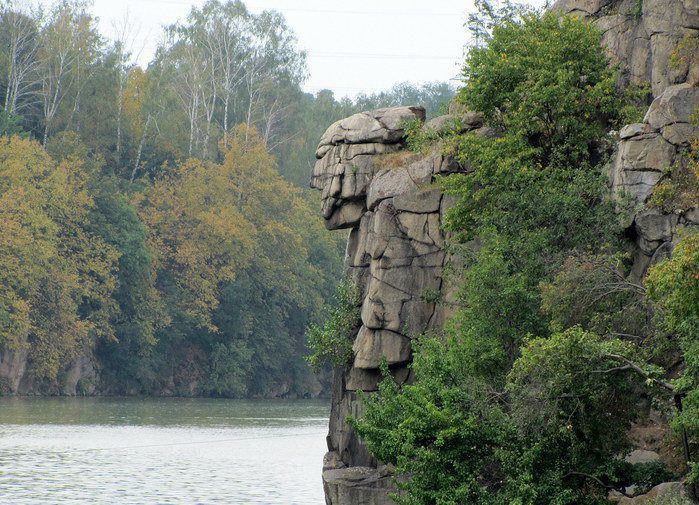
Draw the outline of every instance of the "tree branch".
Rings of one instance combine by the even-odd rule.
[[[626,368],[634,371],[645,378],[653,382],[667,390],[673,393],[676,393],[675,387],[671,384],[662,380],[650,376],[647,372],[624,356],[616,354],[606,354],[605,356],[612,359],[625,363]]]

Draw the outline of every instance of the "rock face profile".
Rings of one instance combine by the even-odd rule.
[[[413,154],[403,147],[405,121],[425,120],[425,110],[415,106],[382,109],[360,113],[332,124],[320,139],[310,185],[321,191],[322,216],[328,229],[350,229],[345,261],[348,274],[360,291],[361,325],[353,342],[354,360],[346,369],[335,369],[327,452],[323,467],[323,481],[328,505],[381,505],[394,503],[387,495],[393,488],[391,470],[373,458],[344,419],[362,414],[356,391],[374,392],[380,379],[379,364],[385,358],[397,382],[410,382],[411,339],[423,333],[441,331],[449,315],[453,290],[445,273],[449,260],[442,223],[451,200],[433,185],[437,175],[469,170],[436,150],[429,154]],[[678,240],[679,228],[699,225],[699,205],[667,213],[647,205],[654,187],[668,177],[667,168],[682,162],[682,152],[699,133],[689,118],[699,107],[699,58],[695,53],[673,62],[671,57],[699,35],[699,0],[560,0],[552,7],[564,15],[580,16],[591,20],[603,33],[603,42],[613,63],[620,67],[620,85],[649,83],[653,100],[642,122],[628,125],[619,130],[615,152],[608,166],[610,191],[621,201],[628,202],[623,211],[628,235],[637,243],[632,276],[639,280],[652,263],[668,256]],[[458,117],[465,131],[473,130],[485,135],[491,134],[478,113],[454,111],[449,115],[432,119],[427,126],[438,131]]]
[[[463,170],[455,161],[440,154],[418,155],[405,150],[402,141],[405,134],[402,127],[405,122],[417,119],[424,122],[425,110],[419,107],[399,107],[356,114],[331,125],[321,139],[316,155],[318,159],[311,178],[311,186],[322,191],[322,214],[328,229],[350,228],[345,260],[348,274],[359,289],[361,302],[361,325],[354,339],[354,361],[347,370],[335,370],[332,409],[323,477],[328,504],[376,504],[393,503],[386,495],[391,486],[391,473],[369,454],[345,421],[347,416],[361,414],[356,391],[374,392],[380,379],[379,366],[382,358],[386,360],[397,380],[403,382],[410,380],[407,365],[411,358],[411,339],[423,333],[441,329],[448,314],[448,304],[437,304],[437,298],[449,296],[443,269],[447,258],[442,220],[450,201],[434,185],[435,175]],[[472,119],[467,128],[474,129],[481,126],[480,121]]]

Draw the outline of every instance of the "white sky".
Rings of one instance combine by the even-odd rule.
[[[298,47],[308,52],[307,60],[309,77],[303,88],[312,92],[325,88],[333,90],[337,96],[353,96],[361,92],[370,93],[387,89],[398,82],[409,81],[416,83],[457,79],[467,35],[464,25],[468,11],[473,10],[473,0],[350,0],[331,2],[327,0],[244,0],[253,13],[267,8],[281,11],[298,37]],[[151,60],[162,33],[162,27],[185,19],[192,5],[202,6],[206,0],[93,0],[92,12],[99,18],[100,32],[111,37],[126,15],[137,32],[134,45],[134,53],[139,53],[138,62],[144,66]],[[51,5],[50,0],[40,0],[43,5]],[[532,0],[537,5],[543,0]]]

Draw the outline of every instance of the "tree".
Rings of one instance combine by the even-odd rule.
[[[49,134],[62,105],[70,107],[65,122],[70,126],[72,115],[80,106],[80,92],[87,79],[90,67],[95,61],[101,41],[94,27],[95,20],[87,13],[85,4],[66,0],[57,4],[52,13],[50,22],[42,28],[40,45],[37,54],[38,63],[37,70],[40,82],[40,94],[42,101],[43,129],[43,145],[47,143]],[[69,96],[73,104],[65,104]]]
[[[2,54],[4,65],[6,69],[5,81],[4,112],[9,115],[19,115],[31,102],[30,98],[36,91],[36,78],[35,74],[37,63],[36,57],[39,46],[39,32],[40,14],[32,9],[26,12],[20,11],[12,1],[6,0],[0,6],[0,23],[3,42],[2,46],[7,52]]]
[[[377,394],[364,397],[364,416],[350,421],[373,453],[382,461],[396,465],[398,473],[407,478],[398,480],[399,494],[393,499],[402,504],[452,504],[467,503],[479,505],[529,503],[533,505],[605,503],[608,488],[622,488],[634,482],[616,480],[609,470],[615,465],[623,465],[619,458],[628,447],[627,430],[636,413],[635,401],[645,378],[632,371],[620,369],[617,355],[634,356],[632,346],[619,340],[604,340],[596,335],[574,328],[544,339],[534,339],[524,345],[502,388],[495,388],[473,374],[469,362],[471,351],[456,339],[422,338],[413,365],[415,383],[398,388],[384,367],[385,377]]]
[[[672,258],[651,267],[646,278],[650,300],[656,310],[656,319],[659,327],[679,341],[679,346],[682,352],[684,369],[681,376],[675,383],[676,391],[684,397],[675,424],[682,433],[691,437],[692,448],[689,446],[690,440],[685,439],[685,455],[689,461],[691,471],[689,481],[695,485],[699,482],[699,467],[696,456],[697,446],[699,439],[699,233],[689,231],[674,249]]]
[[[59,370],[73,359],[81,349],[88,348],[97,337],[110,338],[111,332],[108,322],[113,310],[110,296],[114,286],[114,271],[118,255],[117,251],[89,232],[86,226],[88,214],[94,203],[88,192],[89,176],[83,169],[84,161],[72,156],[56,162],[34,141],[13,137],[0,140],[0,157],[3,169],[0,173],[0,220],[3,224],[2,271],[3,276],[0,309],[3,344],[15,349],[29,347],[32,370],[36,377],[55,381]]]
[[[463,263],[458,310],[442,337],[424,338],[414,353],[415,383],[398,388],[388,376],[377,395],[365,398],[363,417],[352,422],[370,450],[381,460],[396,465],[403,495],[396,498],[400,503],[551,504],[604,504],[609,488],[623,489],[633,478],[615,473],[627,446],[625,433],[636,414],[636,402],[644,384],[671,390],[657,367],[647,366],[633,344],[566,325],[593,322],[592,307],[570,287],[579,276],[562,268],[566,257],[593,258],[616,246],[619,234],[601,168],[606,156],[604,146],[609,128],[618,118],[620,103],[596,28],[578,19],[518,12],[497,23],[483,46],[472,47],[466,60],[465,83],[457,98],[469,110],[483,111],[492,135],[451,133],[443,139],[444,149],[471,170],[442,178],[442,187],[457,198],[445,221]],[[618,270],[603,271],[584,286],[603,291],[612,284],[620,298],[603,300],[611,306],[634,298],[633,287]],[[602,271],[596,262],[591,270]],[[569,292],[554,292],[568,286]]]

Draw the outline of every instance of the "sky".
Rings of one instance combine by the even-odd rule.
[[[404,81],[419,83],[434,81],[450,81],[457,84],[468,34],[464,26],[468,12],[473,10],[473,0],[351,0],[332,2],[325,0],[244,0],[253,13],[269,8],[282,12],[298,38],[298,48],[307,51],[308,78],[304,85],[306,91],[315,92],[321,89],[332,89],[337,97],[382,91]],[[92,0],[92,11],[99,19],[100,32],[110,38],[122,28],[125,19],[129,20],[133,51],[139,64],[146,66],[151,59],[162,36],[163,27],[185,19],[193,5],[201,6],[206,0]],[[50,0],[42,0],[41,4],[50,5]]]

